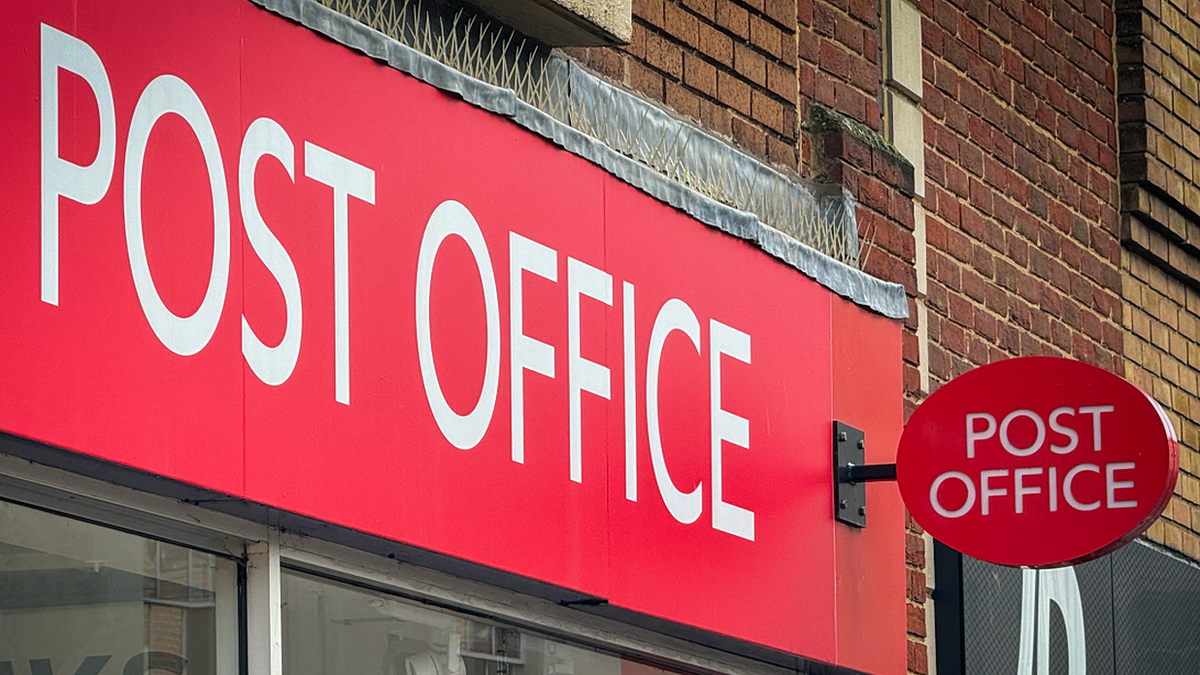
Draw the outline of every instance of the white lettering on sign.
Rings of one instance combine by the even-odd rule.
[[[754,513],[723,501],[723,456],[722,452],[723,440],[742,448],[750,449],[749,420],[722,409],[721,374],[721,356],[726,355],[748,365],[751,361],[751,340],[749,335],[711,319],[710,324],[710,404],[712,435],[712,500],[714,528],[752,541],[754,537]]]
[[[626,281],[623,285],[623,331],[624,365],[624,410],[626,499],[637,502],[637,413],[634,303],[635,291],[634,285]]]
[[[967,458],[975,458],[975,445],[977,441],[991,437],[996,432],[996,420],[992,415],[985,413],[971,413],[966,416],[967,434]],[[981,420],[986,423],[983,429],[979,429],[976,423]]]
[[[934,511],[945,518],[959,518],[970,512],[978,502],[981,516],[991,515],[998,500],[1017,514],[1025,513],[1032,503],[1051,512],[1057,511],[1060,497],[1075,511],[1136,508],[1137,500],[1123,499],[1118,493],[1134,488],[1134,480],[1118,480],[1117,472],[1136,470],[1136,462],[1093,463],[1084,462],[1067,469],[1060,484],[1057,466],[1032,466],[1013,469],[980,469],[977,478],[961,471],[948,471],[941,474],[931,484],[929,498]],[[1010,410],[997,424],[997,416],[986,412],[965,414],[966,456],[970,459],[986,458],[987,441],[995,442],[1010,455],[1023,458],[1033,456],[1045,448],[1057,455],[1069,454],[1079,446],[1080,432],[1064,420],[1079,415],[1090,415],[1092,451],[1102,451],[1102,414],[1115,412],[1114,405],[1088,405],[1078,407],[1062,406],[1054,409],[1045,421],[1038,412],[1026,409]],[[951,479],[963,486],[953,491],[957,497],[948,504],[942,488]],[[1019,439],[1015,439],[1013,428],[1021,425],[1025,428]],[[1050,434],[1061,436],[1067,442],[1061,443]],[[1095,478],[1084,478],[1093,473]]]
[[[700,326],[694,313],[684,301],[673,298],[666,302],[660,310],[652,330],[646,383],[647,415],[653,472],[661,495],[668,510],[677,521],[688,524],[696,521],[702,511],[701,491],[703,483],[699,483],[689,492],[682,492],[670,477],[663,451],[659,421],[659,381],[661,357],[667,336],[672,332],[678,331],[688,337],[698,354],[700,350]]]
[[[515,233],[510,233],[510,315],[511,445],[512,461],[519,463],[524,463],[524,369],[551,378],[555,377],[554,354],[553,346],[525,335],[523,326],[524,316],[523,272],[528,271],[552,282],[557,282],[557,253],[552,249]]]
[[[112,89],[104,65],[94,50],[81,40],[46,25],[41,24],[41,117],[41,299],[47,303],[58,306],[59,198],[64,197],[83,204],[96,204],[108,192],[115,164],[116,130]],[[96,157],[90,165],[80,166],[61,159],[59,151],[59,68],[82,78],[92,90],[99,110],[100,139]]]
[[[230,277],[232,228],[228,183],[216,130],[200,97],[185,80],[169,73],[154,78],[138,95],[127,133],[121,194],[131,274],[140,305],[153,333],[168,350],[183,357],[198,354],[210,343],[223,315]],[[501,321],[497,284],[486,239],[470,209],[455,200],[444,200],[428,218],[418,251],[415,280],[417,359],[427,401],[438,429],[451,446],[464,450],[475,449],[491,427],[500,387]],[[87,205],[97,204],[110,190],[119,138],[111,85],[102,59],[86,42],[43,24],[41,28],[41,301],[59,305],[59,199],[63,198]],[[706,343],[709,381],[709,492],[712,528],[752,542],[755,538],[755,511],[727,500],[727,445],[752,452],[751,421],[735,413],[738,403],[721,390],[725,371],[751,363],[752,336],[712,317],[706,337],[695,312],[685,301],[673,297],[662,305],[653,324],[645,361],[645,413],[653,474],[663,504],[674,519],[686,525],[697,521],[704,511],[704,480],[685,492],[670,477],[659,418],[659,386],[668,334],[682,332],[701,358]],[[213,208],[213,254],[204,300],[192,316],[178,316],[165,305],[153,281],[143,233],[142,190],[146,155],[156,123],[169,114],[183,119],[201,147]],[[621,280],[621,355],[604,364],[583,356],[583,309],[589,301],[613,308],[615,281],[609,272],[566,255],[568,479],[584,483],[583,394],[611,401],[614,364],[621,362],[626,499],[638,501],[638,397],[634,283]],[[293,259],[261,214],[255,178],[264,157],[279,162],[296,187],[297,143],[277,121],[263,116],[250,123],[241,140],[236,179],[238,204],[248,242],[283,294],[285,334],[277,345],[266,344],[252,326],[252,317],[240,316],[241,352],[250,370],[267,386],[285,386],[300,360],[304,331],[302,282]],[[471,412],[459,415],[447,402],[435,362],[431,328],[433,269],[443,242],[452,235],[463,240],[470,250],[484,294],[486,350],[483,386]],[[302,176],[332,189],[334,336],[334,400],[351,405],[350,246],[350,198],[372,205],[376,203],[376,171],[329,149],[303,141]],[[559,251],[509,231],[509,324],[512,462],[526,463],[526,371],[555,379],[556,346],[525,334],[525,272],[556,285],[559,279]],[[88,165],[77,165],[60,156],[58,71],[79,75],[89,87],[99,110],[99,142],[96,157]],[[981,442],[996,434],[994,418],[975,434]],[[1127,484],[1112,478],[1114,492]]]
[[[496,282],[485,240],[474,217],[464,205],[454,201],[447,201],[438,206],[430,217],[421,244],[417,270],[416,315],[419,363],[427,398],[436,421],[444,437],[457,448],[466,450],[475,447],[485,434],[491,421],[498,392],[500,349],[500,324]],[[486,362],[483,388],[473,410],[465,415],[459,415],[448,405],[438,379],[433,357],[430,318],[430,297],[434,261],[443,242],[450,236],[457,236],[466,242],[473,256],[484,294],[487,331]]]
[[[243,314],[242,321],[242,352],[251,369],[265,384],[277,386],[285,382],[293,371],[299,356],[303,322],[300,284],[294,264],[283,245],[267,226],[260,213],[254,188],[255,173],[259,162],[263,157],[270,156],[280,162],[294,183],[294,145],[281,126],[270,118],[259,118],[250,125],[243,140],[239,161],[239,201],[247,237],[252,247],[280,287],[285,300],[286,322],[284,336],[278,346],[272,347],[262,343]]]
[[[215,132],[208,114],[199,98],[187,83],[173,75],[161,75],[150,82],[140,96],[130,124],[125,160],[124,179],[124,207],[126,239],[134,284],[147,321],[164,346],[182,356],[194,355],[206,346],[215,331],[223,308],[228,283],[230,252],[230,213],[223,164]],[[142,221],[142,183],[144,159],[153,127],[166,114],[176,114],[186,122],[198,139],[207,169],[213,209],[213,256],[209,282],[203,301],[193,315],[186,317],[177,316],[164,304],[153,282],[144,244]]]
[[[974,507],[976,499],[976,492],[975,483],[965,473],[957,471],[948,471],[941,474],[932,482],[929,497],[931,504],[936,512],[944,518],[957,518],[966,514]],[[939,496],[941,486],[950,479],[954,479],[962,484],[966,491],[966,496],[959,508],[952,510],[948,509],[943,505]]]
[[[1050,448],[1053,453],[1060,454],[1067,454],[1074,450],[1077,446],[1079,438],[1078,433],[1071,427],[1065,426],[1059,422],[1059,418],[1063,415],[1075,415],[1074,409],[1069,407],[1059,407],[1052,412],[1049,418],[1049,424],[1051,431],[1060,434],[1069,439],[1069,442],[1065,445],[1058,445],[1052,444]]]
[[[582,295],[612,306],[612,276],[603,271],[572,258],[568,258],[568,332],[569,354],[568,358],[570,447],[570,479],[577,483],[582,482],[582,395],[584,391],[609,400],[611,393],[610,370],[606,367],[581,357],[580,312],[580,300]]]
[[[349,318],[348,221],[348,200],[350,196],[371,204],[375,204],[375,172],[314,144],[305,142],[305,175],[334,189],[334,268],[335,290],[334,296],[335,316],[335,397],[338,402],[349,405],[350,400],[349,350],[350,336]]]

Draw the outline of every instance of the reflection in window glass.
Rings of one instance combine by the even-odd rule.
[[[186,675],[235,675],[238,669],[236,564],[228,559],[0,501],[0,675],[143,675],[147,673]]]
[[[286,571],[283,577],[283,628],[284,674],[294,675],[668,675],[661,670],[480,619],[463,616],[390,596]]]

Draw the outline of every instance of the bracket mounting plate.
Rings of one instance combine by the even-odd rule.
[[[865,462],[865,432],[838,421],[833,421],[833,454],[834,514],[837,521],[859,528],[866,527],[866,486],[864,482],[842,482],[843,470],[852,466],[863,466]]]

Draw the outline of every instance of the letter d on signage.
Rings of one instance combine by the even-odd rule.
[[[1023,569],[1020,636],[1018,659],[1018,675],[1050,675],[1050,603],[1058,605],[1063,618],[1067,641],[1068,675],[1086,675],[1086,640],[1081,595],[1073,566],[1048,570]]]
[[[66,197],[82,204],[95,204],[108,192],[114,167],[116,137],[114,107],[111,86],[103,64],[94,50],[83,41],[42,23],[41,32],[41,297],[45,303],[58,305],[59,258],[59,196]],[[80,166],[61,159],[59,140],[59,103],[58,72],[60,68],[80,76],[93,91],[98,107],[100,128],[99,145],[95,159],[89,166]]]

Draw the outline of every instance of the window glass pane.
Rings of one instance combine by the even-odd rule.
[[[480,619],[472,618],[384,594],[340,584],[294,572],[285,572],[283,579],[283,643],[285,675],[663,675],[668,672],[610,655]]]
[[[232,560],[0,501],[0,675],[143,675],[150,672],[195,675],[236,675],[238,666],[236,565]]]

